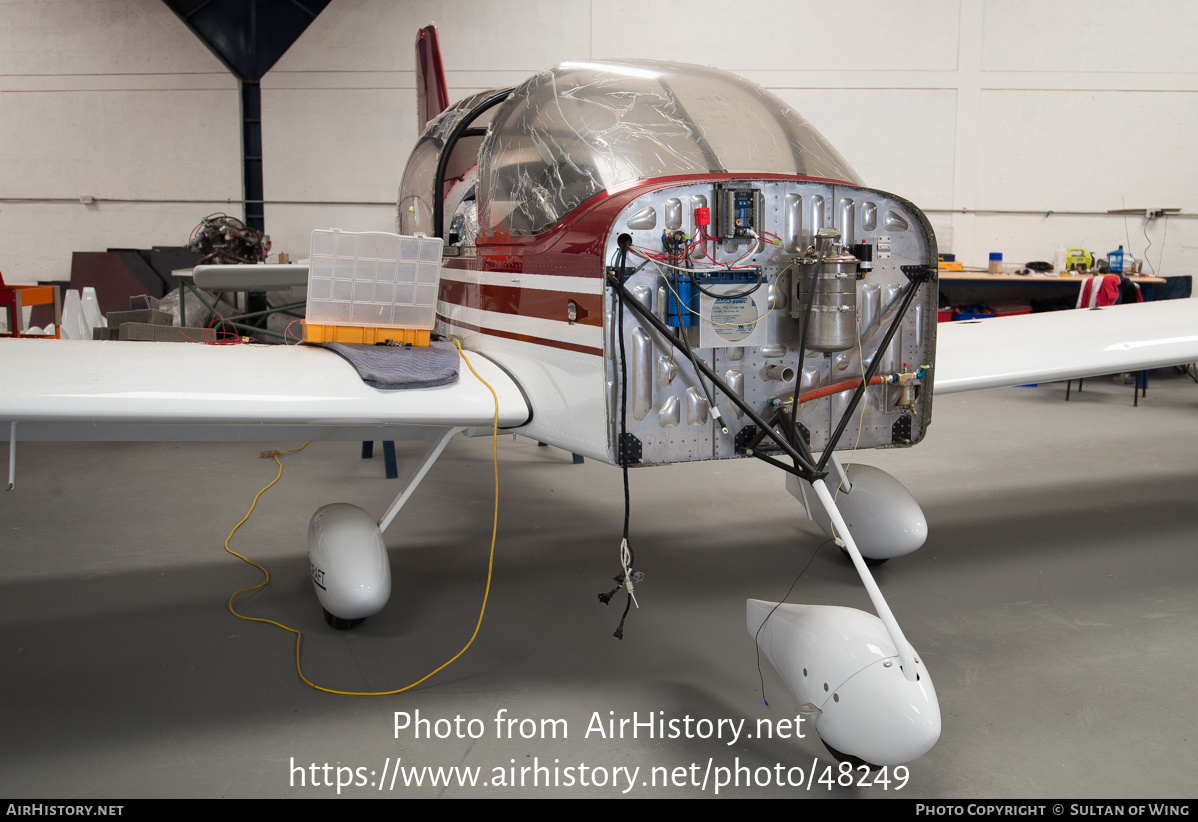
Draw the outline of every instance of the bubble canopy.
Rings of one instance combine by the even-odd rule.
[[[480,229],[488,234],[528,235],[543,232],[593,195],[649,178],[712,173],[783,174],[861,183],[853,169],[814,127],[776,96],[748,80],[715,68],[687,64],[645,61],[567,62],[540,72],[519,86],[496,110],[479,152],[478,201]]]

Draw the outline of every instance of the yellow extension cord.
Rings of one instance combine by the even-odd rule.
[[[225,551],[263,572],[264,580],[257,585],[236,591],[229,599],[228,608],[234,616],[247,621],[270,624],[296,635],[295,659],[297,672],[302,681],[314,689],[331,694],[361,696],[377,696],[397,694],[416,687],[450,665],[469,649],[479,632],[484,617],[492,576],[497,527],[499,491],[497,441],[499,402],[495,389],[480,376],[462,350],[460,344],[455,340],[460,354],[473,374],[491,393],[494,401],[495,411],[493,426],[494,506],[493,524],[486,584],[477,624],[469,641],[450,659],[426,675],[404,687],[389,691],[367,692],[342,691],[318,685],[307,678],[302,671],[301,660],[302,632],[274,620],[241,614],[234,607],[234,600],[241,594],[260,590],[270,583],[270,573],[262,566],[230,548],[229,542],[240,527],[248,520],[261,496],[281,478],[283,469],[279,456],[299,451],[308,446],[308,441],[298,448],[276,452],[273,457],[278,465],[278,472],[275,478],[258,492],[245,516],[231,531],[224,543]]]

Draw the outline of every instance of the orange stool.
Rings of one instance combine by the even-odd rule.
[[[6,311],[9,333],[0,335],[18,337],[30,335],[24,334],[24,315],[22,310],[26,305],[53,304],[55,330],[53,335],[39,335],[58,338],[61,321],[61,298],[57,286],[45,285],[8,285],[4,283],[2,272],[0,275],[0,307]]]

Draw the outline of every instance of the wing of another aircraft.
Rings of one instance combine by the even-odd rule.
[[[442,428],[491,425],[495,413],[493,396],[462,362],[458,383],[434,388],[385,391],[366,386],[352,366],[335,353],[310,346],[207,345],[16,339],[0,341],[0,421],[18,423],[17,440],[211,440],[380,439],[379,432],[410,426]],[[470,361],[499,397],[499,426],[523,425],[531,411],[519,387],[504,371],[478,353],[471,353]]]
[[[937,395],[1035,382],[1060,380],[1159,367],[1198,361],[1198,304],[1191,300],[1175,300],[1090,309],[1053,312],[966,322],[939,324],[934,374],[934,390]]]

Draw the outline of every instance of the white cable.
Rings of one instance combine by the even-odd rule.
[[[1157,276],[1162,276],[1156,272],[1158,269],[1163,273],[1163,255],[1165,248],[1165,243],[1167,236],[1168,219],[1169,215],[1166,213],[1164,216],[1164,225],[1160,252],[1158,256],[1157,266],[1152,272]]]
[[[757,252],[758,247],[760,243],[760,239],[754,230],[750,228],[746,231],[752,238],[749,249],[744,255],[733,262],[725,265],[730,270],[735,265],[740,263]]]
[[[630,570],[631,554],[628,544],[627,539],[622,539],[620,547],[620,561],[624,576],[624,584],[634,604],[639,608],[639,604],[636,600],[631,572]]]

